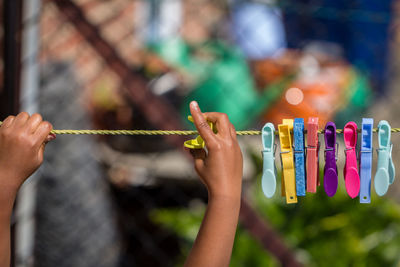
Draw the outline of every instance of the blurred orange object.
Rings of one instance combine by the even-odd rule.
[[[292,84],[286,89],[279,100],[269,108],[263,117],[264,121],[271,122],[278,125],[283,118],[298,118],[319,117],[320,125],[325,125],[333,116],[338,109],[347,103],[347,98],[345,96],[346,89],[351,79],[352,75],[351,69],[345,65],[322,67],[318,72],[312,75],[306,74],[299,74]]]

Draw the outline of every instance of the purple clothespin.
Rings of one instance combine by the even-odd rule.
[[[336,125],[332,122],[328,122],[325,127],[325,131],[324,135],[325,139],[325,157],[324,180],[324,188],[327,195],[331,197],[335,195],[338,187],[338,175],[336,162],[337,158],[336,151],[337,151],[336,146],[337,145],[336,140]]]

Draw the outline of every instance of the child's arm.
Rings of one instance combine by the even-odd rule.
[[[49,134],[52,128],[51,124],[47,122],[43,122],[41,116],[37,114],[30,116],[26,113],[20,113],[17,117],[9,116],[3,123],[0,128],[0,267],[6,267],[10,266],[10,220],[14,203],[18,190],[24,181],[39,167],[43,160],[44,144],[56,136]]]
[[[236,131],[225,114],[217,113],[201,113],[199,106],[196,102],[191,102],[190,108],[196,127],[204,140],[205,140],[208,153],[203,150],[191,150],[194,160],[195,168],[202,181],[207,187],[209,195],[208,206],[196,240],[190,253],[186,261],[185,266],[218,267],[229,265],[238,219],[240,207],[242,177],[243,169],[243,161],[241,151],[236,138]],[[218,132],[215,135],[208,125],[206,121],[210,121],[216,124]]]

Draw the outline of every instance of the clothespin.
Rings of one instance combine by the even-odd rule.
[[[337,162],[337,152],[336,145],[337,147],[336,138],[336,125],[332,122],[328,122],[325,127],[324,135],[325,139],[325,156],[324,179],[324,188],[326,193],[330,198],[336,194],[338,186],[338,174],[336,160]]]
[[[296,189],[297,196],[306,196],[306,179],[305,174],[306,176],[305,169],[305,152],[304,148],[305,144],[304,139],[304,118],[296,118],[294,121],[294,127],[293,131],[294,139],[294,151],[295,167]]]
[[[361,143],[360,152],[359,166],[360,174],[360,182],[361,180],[360,189],[360,203],[369,203],[371,202],[370,198],[371,194],[371,174],[372,166],[373,144],[373,135],[372,131],[373,129],[373,118],[363,118],[362,123]]]
[[[286,124],[289,125],[290,134],[291,140],[291,146],[293,149],[293,120],[291,119],[283,119],[282,122],[282,124]],[[282,196],[286,196],[286,192],[284,179],[281,179],[281,194]]]
[[[289,205],[289,203],[297,203],[297,199],[295,185],[295,172],[293,159],[292,140],[292,134],[291,132],[293,128],[293,120],[284,119],[282,124],[278,126],[281,150],[281,158],[283,173],[282,178],[282,193],[284,193],[286,197],[286,201]]]
[[[199,135],[194,139],[188,140],[184,142],[184,146],[190,149],[202,149],[205,147],[205,143],[201,136]],[[207,122],[214,133],[218,133],[217,132],[215,125],[211,122]],[[191,122],[194,122],[192,116],[188,116],[188,120]]]
[[[346,160],[344,170],[344,178],[345,182],[346,190],[348,194],[351,198],[355,198],[359,195],[360,187],[360,181],[357,163],[356,147],[357,143],[357,126],[355,122],[348,122],[345,126],[343,132],[345,146],[345,150]]]
[[[395,168],[392,159],[392,144],[390,140],[391,136],[391,128],[388,122],[383,120],[378,123],[378,141],[379,149],[377,150],[378,154],[378,159],[377,170],[374,181],[375,189],[376,193],[380,196],[383,196],[387,192],[389,185],[393,183],[395,178]]]
[[[307,171],[307,192],[316,193],[316,190],[319,179],[319,152],[318,129],[318,117],[311,117],[308,122],[307,129],[307,159],[306,163]]]
[[[262,153],[263,159],[263,170],[261,184],[262,182],[262,188],[263,192],[266,197],[271,198],[274,194],[276,190],[276,179],[275,156],[275,152],[276,148],[275,143],[275,129],[273,123],[266,123],[262,129],[262,139],[263,149]]]

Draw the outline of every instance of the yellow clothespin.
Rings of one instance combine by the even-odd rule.
[[[184,146],[190,149],[202,149],[205,147],[205,143],[201,136],[200,135],[195,138],[196,139],[191,139],[184,142]],[[215,127],[214,123],[210,122],[207,122],[214,133],[217,133],[216,127]],[[188,116],[188,120],[193,123],[194,121],[192,117],[193,116]]]
[[[278,130],[279,134],[281,150],[281,157],[283,173],[282,178],[282,195],[286,197],[286,201],[289,205],[289,203],[297,203],[297,198],[295,184],[295,172],[293,158],[293,119],[284,119],[282,124],[278,125]]]
[[[282,124],[287,125],[289,126],[289,130],[291,134],[290,135],[290,139],[291,147],[293,147],[293,143],[294,139],[293,138],[293,134],[294,120],[290,119],[283,119],[282,122]],[[281,196],[286,196],[286,191],[285,186],[284,179],[281,179]]]
[[[283,119],[282,122],[282,124],[290,126],[289,127],[290,137],[290,141],[289,141],[291,145],[290,147],[292,148],[293,146],[293,130],[294,120],[290,119]],[[282,171],[281,188],[281,196],[286,196],[285,179],[283,179],[283,173]],[[282,140],[281,143],[281,147],[282,149]],[[281,156],[282,155],[282,150],[281,149]],[[282,156],[281,157],[281,161],[282,160]],[[278,130],[279,132],[279,127]],[[283,169],[282,170],[283,172]]]

